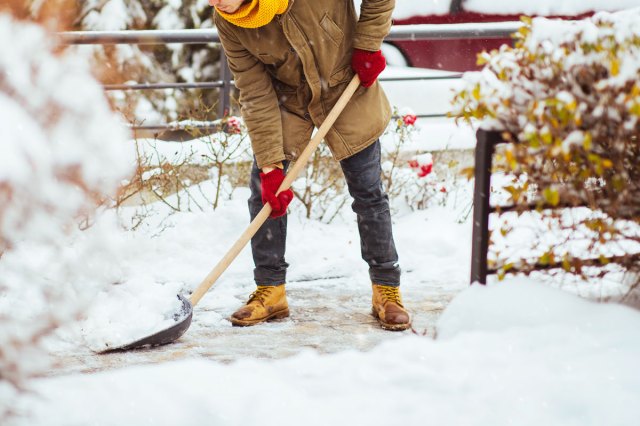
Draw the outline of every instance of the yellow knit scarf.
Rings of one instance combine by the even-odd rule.
[[[288,6],[288,0],[252,0],[250,3],[242,5],[236,12],[229,14],[222,11],[216,8],[217,13],[223,18],[234,25],[245,28],[257,28],[265,25],[272,21],[276,14],[280,15],[286,11]]]

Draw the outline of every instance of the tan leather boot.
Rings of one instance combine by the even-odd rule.
[[[256,291],[252,293],[247,303],[231,315],[230,321],[234,326],[248,326],[253,325],[273,319],[281,319],[289,316],[289,312],[285,289],[285,284],[276,286],[258,286]]]
[[[372,300],[372,314],[378,321],[383,329],[395,331],[407,330],[411,325],[411,319],[409,313],[404,309],[401,298],[399,287],[388,286],[373,284],[372,287],[373,291]]]

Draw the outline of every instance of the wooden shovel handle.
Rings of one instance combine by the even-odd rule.
[[[318,130],[288,172],[277,192],[279,193],[289,188],[293,182],[298,176],[304,167],[306,167],[308,161],[355,92],[360,84],[360,80],[356,74],[347,87]],[[232,262],[268,218],[272,210],[271,206],[267,202],[251,223],[225,255],[204,279],[192,294],[190,299],[192,306],[196,305]]]

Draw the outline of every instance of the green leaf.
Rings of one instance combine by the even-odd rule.
[[[474,99],[478,101],[481,97],[480,92],[481,94],[481,89],[479,84],[476,84],[472,92],[472,95]]]
[[[616,191],[621,192],[625,187],[625,182],[623,178],[619,175],[615,175],[612,179],[612,183],[613,187]]]
[[[616,76],[619,74],[620,70],[620,63],[619,59],[615,58],[614,57],[611,61],[611,74],[612,76]]]
[[[470,180],[475,177],[474,176],[475,172],[475,168],[473,167],[467,167],[460,170],[460,174],[464,176],[469,180]]]
[[[552,206],[556,206],[559,204],[560,198],[559,192],[555,189],[548,187],[544,189],[543,193],[543,197],[547,203],[548,204]]]
[[[585,134],[583,142],[583,147],[586,151],[590,151],[592,147],[592,137],[590,133],[589,132],[585,132]]]
[[[510,194],[513,201],[513,202],[517,204],[519,200],[522,193],[522,189],[510,185],[503,188]]]
[[[540,257],[538,261],[541,265],[549,265],[551,262],[551,253],[549,252],[547,252],[540,256]]]

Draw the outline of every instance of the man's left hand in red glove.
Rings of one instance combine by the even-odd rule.
[[[386,61],[381,51],[380,50],[373,52],[354,48],[352,56],[351,67],[357,73],[360,78],[361,83],[363,87],[369,87],[374,84],[378,76],[386,67]]]

